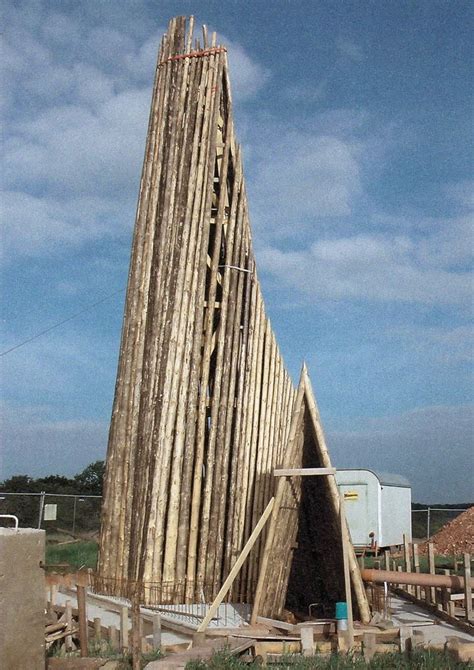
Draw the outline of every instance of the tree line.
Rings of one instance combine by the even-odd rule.
[[[104,461],[99,460],[88,465],[84,470],[70,478],[60,475],[49,475],[45,477],[33,478],[27,475],[15,475],[0,482],[0,491],[11,493],[40,493],[43,491],[54,494],[85,495],[102,495],[103,489],[103,478],[105,466]]]

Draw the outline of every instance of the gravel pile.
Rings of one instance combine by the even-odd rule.
[[[471,507],[451,521],[443,526],[436,534],[432,536],[431,541],[434,543],[437,554],[446,555],[458,555],[465,552],[474,554],[474,507]],[[427,548],[426,543],[423,548],[426,552]]]

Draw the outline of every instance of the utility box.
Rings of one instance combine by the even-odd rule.
[[[45,530],[22,528],[16,529],[1,527],[0,533],[0,667],[6,670],[45,670],[45,575],[41,565],[45,559]]]
[[[383,473],[377,473],[371,470],[357,469],[342,469],[336,471],[336,480],[340,493],[344,496],[345,511],[353,544],[356,550],[363,548],[382,548],[402,545],[404,535],[411,541],[411,487],[407,479],[400,475]]]

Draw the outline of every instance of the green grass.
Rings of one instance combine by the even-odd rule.
[[[98,544],[94,541],[82,541],[74,543],[58,545],[52,544],[48,544],[46,548],[46,561],[47,565],[52,564],[60,564],[67,563],[72,567],[77,569],[82,568],[91,568],[95,569],[97,564]]]
[[[132,670],[132,656],[129,654],[123,654],[116,651],[104,640],[98,641],[92,640],[89,644],[88,655],[91,657],[117,661],[119,662],[118,670]],[[48,657],[75,658],[79,658],[80,651],[65,652],[61,645],[56,645],[48,650]],[[142,654],[140,661],[141,668],[145,668],[147,664],[152,661],[157,660],[163,657],[162,653],[158,648],[156,650]]]
[[[276,663],[272,663],[271,667],[277,670],[396,670],[447,670],[474,669],[474,664],[455,661],[448,655],[441,652],[428,650],[413,653],[409,655],[394,653],[377,655],[367,664],[361,655],[339,655],[335,654],[328,657],[316,656],[306,658],[299,655],[293,655],[284,657]],[[186,666],[186,670],[243,670],[252,666],[256,667],[255,663],[248,664],[224,652],[215,654],[209,661],[191,661]]]

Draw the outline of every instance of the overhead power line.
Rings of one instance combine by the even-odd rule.
[[[125,290],[124,288],[121,288],[95,302],[86,306],[81,310],[70,316],[54,324],[30,337],[20,342],[4,351],[0,352],[0,358],[11,352],[18,349],[66,323],[89,311]]]

